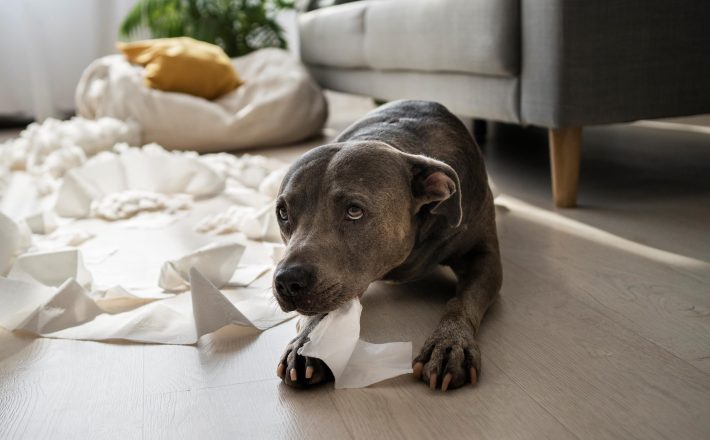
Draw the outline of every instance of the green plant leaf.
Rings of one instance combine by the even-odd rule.
[[[129,12],[120,26],[119,34],[122,39],[129,39],[138,29],[147,28],[154,38],[186,36],[219,45],[231,57],[240,56],[264,47],[276,47],[287,48],[283,30],[276,21],[276,16],[279,11],[294,8],[294,0],[140,0]]]

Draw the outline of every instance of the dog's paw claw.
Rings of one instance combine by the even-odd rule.
[[[332,373],[325,363],[319,359],[302,356],[298,354],[298,349],[304,345],[309,339],[301,337],[293,340],[287,347],[283,355],[277,368],[277,375],[286,385],[303,388],[315,385],[333,379]]]
[[[432,389],[439,388],[443,391],[459,388],[467,383],[476,384],[480,373],[480,351],[475,341],[471,338],[452,336],[444,337],[433,335],[425,344],[420,354],[413,361],[413,373],[414,377],[421,380]]]
[[[442,382],[441,389],[443,392],[447,391],[453,377],[454,376],[450,373],[447,373]]]
[[[424,364],[420,362],[416,362],[413,366],[413,375],[416,379],[420,379],[421,377],[422,372]]]

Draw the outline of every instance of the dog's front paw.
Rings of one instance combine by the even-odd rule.
[[[481,357],[479,348],[473,336],[473,331],[469,324],[459,321],[443,321],[431,336],[426,341],[419,355],[413,361],[413,373],[416,378],[422,380],[433,389],[440,387],[442,391],[457,388],[469,383],[475,385],[480,374],[481,364]]]
[[[304,388],[334,379],[331,371],[325,363],[320,359],[302,356],[297,353],[300,348],[308,341],[308,336],[302,334],[297,337],[288,344],[277,368],[277,374],[286,385]]]

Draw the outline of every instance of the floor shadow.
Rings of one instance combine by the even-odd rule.
[[[412,341],[416,352],[435,327],[444,311],[446,303],[455,293],[456,281],[449,269],[441,268],[418,281],[402,284],[390,284],[383,282],[373,283],[362,298],[363,310],[361,321],[361,337],[370,342],[378,343],[396,341]]]

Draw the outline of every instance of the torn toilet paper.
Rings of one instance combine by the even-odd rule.
[[[0,326],[10,330],[23,330],[47,337],[55,338],[89,340],[112,340],[117,339],[141,342],[171,344],[195,344],[200,336],[213,332],[227,325],[235,325],[263,330],[291,318],[294,314],[281,312],[269,298],[270,292],[257,289],[232,290],[230,295],[221,292],[194,268],[190,272],[191,293],[183,293],[167,299],[155,301],[134,309],[117,313],[109,313],[100,307],[84,288],[71,278],[58,287],[51,287],[36,283],[0,278],[0,304],[4,305],[0,313]],[[239,300],[232,301],[233,296]]]
[[[9,274],[0,280],[0,326],[10,330],[22,330],[53,338],[130,341],[171,344],[194,344],[200,336],[233,324],[250,332],[267,329],[295,316],[280,310],[271,293],[273,269],[283,252],[273,204],[286,169],[285,163],[260,156],[221,154],[199,156],[196,152],[168,152],[156,144],[135,148],[115,141],[136,142],[137,128],[131,124],[110,120],[90,121],[74,120],[64,124],[54,121],[32,127],[18,140],[0,145],[0,212],[0,244],[0,275]],[[336,373],[336,388],[360,387],[410,371],[411,343],[372,344],[359,340],[361,305],[358,301],[330,314],[313,330],[312,339],[302,350],[310,356],[322,358]],[[200,218],[199,231],[231,235],[227,244],[208,245],[216,238],[194,232]]]
[[[0,276],[6,274],[10,269],[15,260],[15,258],[29,248],[31,240],[31,234],[28,228],[20,224],[15,223],[12,219],[0,212]]]
[[[231,279],[244,252],[245,247],[237,243],[226,243],[228,244],[209,245],[176,260],[168,261],[163,264],[158,282],[159,286],[168,291],[182,291],[190,288],[190,269],[196,269],[213,284],[221,288]]]
[[[210,216],[205,218],[198,223],[195,228],[198,232],[220,234],[226,234],[236,232],[241,232],[248,238],[252,240],[261,240],[273,242],[279,242],[281,239],[279,227],[274,214],[275,206],[275,202],[273,202],[259,209],[249,207],[237,206],[233,206],[221,213]]]
[[[46,235],[55,231],[58,228],[56,216],[53,211],[46,210],[38,212],[25,218],[25,221],[27,225],[34,234]]]
[[[198,198],[212,197],[222,192],[225,186],[225,179],[209,166],[189,155],[183,154],[172,154],[153,148],[125,148],[118,154],[104,153],[93,158],[83,165],[67,172],[59,189],[55,207],[58,214],[65,217],[86,217],[90,215],[92,203],[110,194],[133,190],[165,194],[186,194]]]
[[[310,340],[299,349],[298,354],[320,359],[326,363],[333,373],[335,380],[335,388],[361,388],[403,374],[411,373],[412,342],[397,342],[382,344],[372,344],[359,339],[362,308],[359,300],[355,299],[335,311],[331,312],[318,323],[309,336]]]
[[[35,282],[48,286],[59,286],[70,278],[74,279],[78,284],[85,288],[91,288],[92,277],[84,265],[81,253],[78,249],[66,249],[64,250],[30,253],[26,253],[18,257],[9,273],[8,278],[22,281]]]

